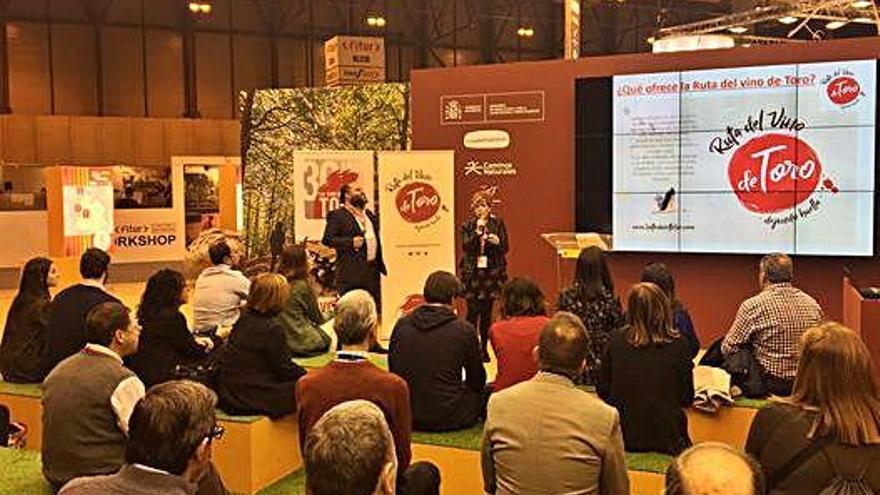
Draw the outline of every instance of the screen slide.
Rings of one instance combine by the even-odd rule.
[[[877,61],[867,60],[618,76],[613,78],[613,229],[615,250],[723,253],[763,253],[778,251],[796,254],[873,255]]]

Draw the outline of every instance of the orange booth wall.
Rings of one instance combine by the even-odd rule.
[[[459,226],[469,214],[469,196],[480,187],[497,186],[501,201],[495,211],[505,219],[511,240],[509,274],[530,276],[539,282],[554,303],[558,292],[555,252],[538,237],[543,232],[575,230],[575,79],[583,77],[602,77],[620,74],[875,58],[880,57],[880,38],[864,38],[825,42],[668,54],[644,54],[551,61],[422,70],[412,72],[413,149],[456,149],[456,213]],[[613,253],[611,260],[618,292],[623,298],[629,285],[637,281],[643,265],[650,261],[661,261],[670,266],[676,278],[679,298],[688,306],[704,344],[726,332],[741,301],[757,290],[757,264],[760,257],[745,255],[716,255]],[[543,91],[545,103],[542,121],[495,124],[443,124],[443,96]],[[874,258],[800,257],[796,259],[796,283],[816,298],[831,319],[841,320],[843,267],[850,267],[857,278],[865,283],[880,282],[880,267]],[[482,129],[501,129],[511,134],[510,147],[500,150],[474,150],[463,147],[464,133]],[[471,161],[513,163],[517,170],[516,176],[491,176],[464,175],[465,164]],[[563,265],[565,279],[570,279],[571,263]]]

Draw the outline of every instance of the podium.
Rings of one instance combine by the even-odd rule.
[[[613,238],[611,234],[588,233],[552,232],[541,234],[541,236],[556,252],[556,261],[557,283],[559,289],[563,290],[562,275],[562,262],[567,259],[572,260],[576,260],[579,256],[582,250],[588,247],[595,246],[606,251],[613,251]]]
[[[843,324],[858,333],[866,345],[874,362],[874,368],[875,378],[880,379],[880,335],[878,331],[880,326],[880,292],[875,288],[863,288],[852,280],[850,276],[845,275],[842,284],[843,292],[842,296],[843,306]]]

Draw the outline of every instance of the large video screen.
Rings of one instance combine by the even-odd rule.
[[[612,79],[612,220],[615,250],[727,253],[762,253],[777,251],[799,254],[873,255],[874,217],[877,61],[870,60],[617,76]]]

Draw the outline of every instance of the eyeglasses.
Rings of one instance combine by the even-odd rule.
[[[206,439],[210,442],[215,440],[219,440],[223,437],[225,432],[225,428],[221,425],[216,425],[212,427],[210,432],[206,435]]]

